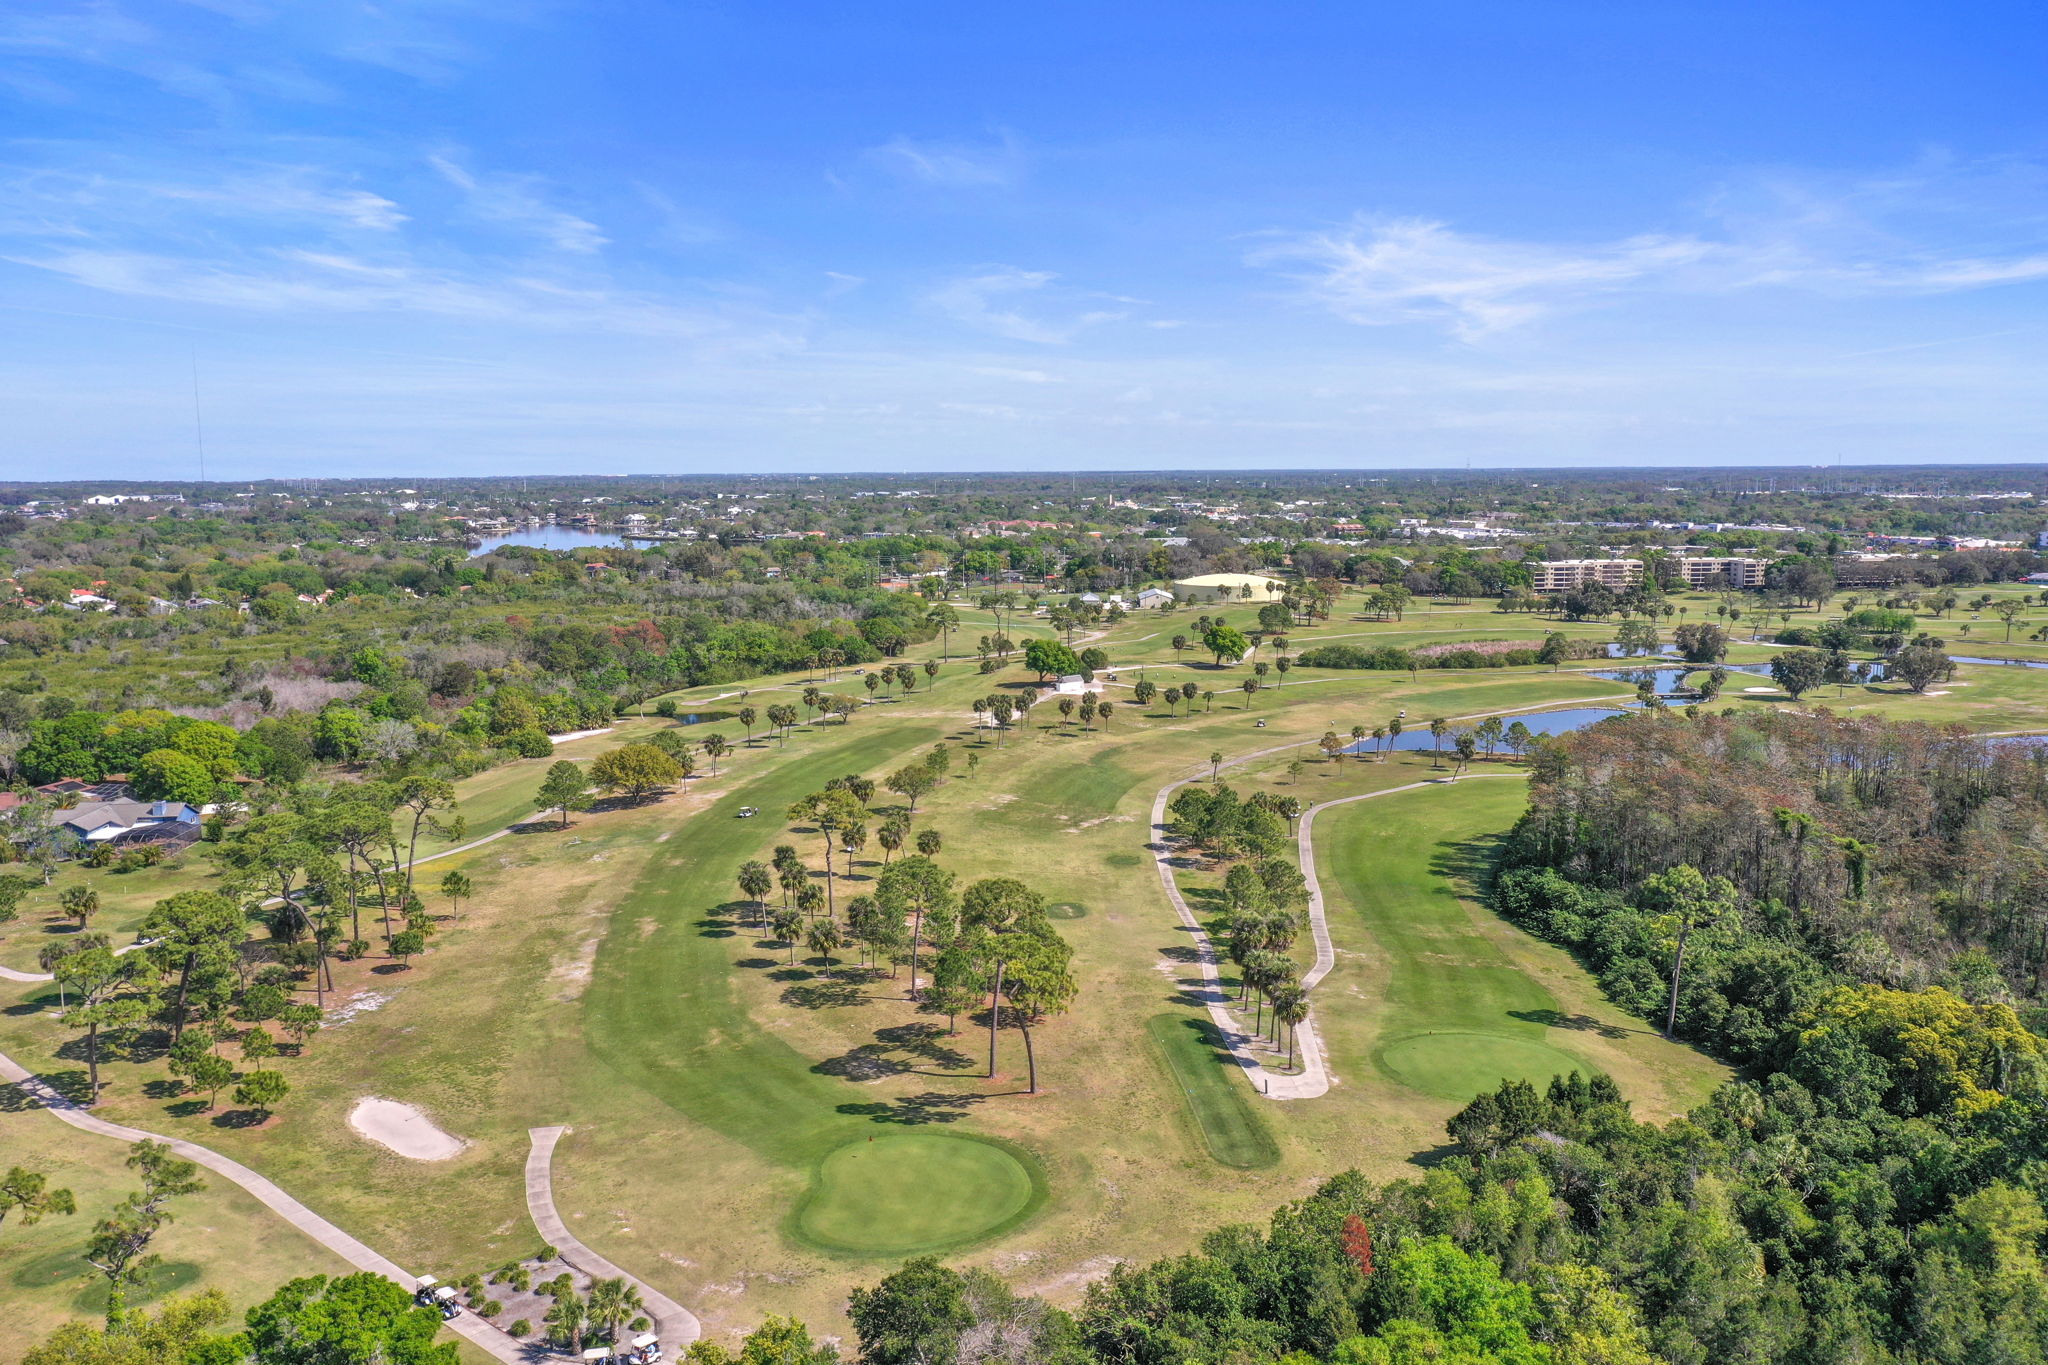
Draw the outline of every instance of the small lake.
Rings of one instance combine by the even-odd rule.
[[[620,547],[625,543],[617,533],[592,531],[557,525],[543,525],[517,529],[507,534],[484,539],[478,548],[470,552],[470,558],[483,555],[505,546],[525,546],[560,551],[591,547]]]
[[[1659,695],[1672,695],[1684,687],[1687,676],[1708,673],[1715,665],[1685,665],[1681,667],[1661,666],[1646,661],[1643,665],[1631,668],[1588,671],[1585,676],[1633,684],[1648,676]],[[1768,677],[1770,671],[1767,664],[1721,664],[1731,675],[1738,673]]]
[[[1627,713],[1633,706],[1565,708],[1541,712],[1502,715],[1504,729],[1519,720],[1532,732],[1540,736],[1552,736],[1578,730],[1602,720]],[[1410,725],[1396,738],[1377,748],[1370,738],[1346,747],[1343,753],[1371,755],[1382,748],[1403,751],[1429,751],[1437,747],[1437,740],[1429,733],[1426,718],[1403,724]],[[1469,721],[1453,725],[1443,738],[1442,745],[1445,752],[1452,752],[1455,735],[1461,730],[1476,728]]]
[[[1948,656],[1955,663],[2014,666],[2038,669],[2048,669],[2048,662],[2030,660],[2010,659],[1970,656],[1952,654]]]

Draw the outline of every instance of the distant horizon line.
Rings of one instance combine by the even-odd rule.
[[[730,482],[961,479],[985,480],[1162,478],[1198,482],[1203,480],[1357,476],[1369,480],[1404,478],[1454,479],[1462,475],[1538,474],[1579,476],[1675,476],[1706,472],[1722,475],[1739,472],[1800,475],[1884,475],[1893,477],[1916,472],[2048,472],[2048,459],[2037,461],[1840,464],[1709,463],[1676,465],[1491,465],[1454,468],[1375,466],[1322,466],[1221,468],[1194,470],[1147,467],[1121,469],[893,470],[726,472],[652,472],[608,473],[555,471],[515,474],[408,473],[307,476],[277,474],[201,479],[169,479],[162,476],[84,479],[0,479],[0,489],[133,487],[198,488],[272,484],[305,487],[413,481],[427,483],[595,482],[677,481]]]

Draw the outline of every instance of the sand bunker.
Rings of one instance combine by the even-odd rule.
[[[401,1155],[415,1160],[434,1161],[449,1159],[460,1153],[468,1143],[440,1129],[416,1106],[377,1097],[364,1097],[357,1102],[349,1116],[349,1124],[356,1133]]]

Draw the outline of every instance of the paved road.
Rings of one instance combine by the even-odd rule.
[[[410,1290],[419,1278],[320,1215],[258,1173],[210,1149],[189,1142],[115,1124],[95,1116],[0,1053],[0,1079],[15,1084],[59,1120],[81,1130],[130,1144],[146,1139],[164,1143],[181,1156],[237,1184],[300,1231],[358,1269],[381,1275]],[[553,1358],[545,1349],[520,1343],[466,1310],[448,1324],[454,1331],[508,1365],[530,1365]]]
[[[672,1359],[701,1335],[701,1325],[694,1313],[592,1250],[575,1236],[557,1212],[553,1194],[551,1164],[555,1147],[567,1128],[556,1126],[529,1129],[530,1149],[525,1169],[526,1195],[530,1216],[545,1242],[553,1245],[563,1261],[593,1278],[625,1278],[638,1288],[666,1352]]]

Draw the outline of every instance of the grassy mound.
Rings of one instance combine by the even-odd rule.
[[[1257,1169],[1277,1164],[1279,1149],[1261,1117],[1253,1110],[1247,1087],[1232,1074],[1237,1064],[1220,1045],[1214,1025],[1207,1019],[1182,1013],[1166,1013],[1149,1019],[1146,1028],[1175,1080],[1210,1153],[1219,1163],[1241,1169]]]
[[[811,1190],[796,1212],[791,1229],[803,1240],[830,1253],[892,1258],[950,1249],[991,1236],[1016,1225],[1042,1202],[1045,1186],[1031,1159],[999,1143],[964,1135],[918,1132],[874,1136],[841,1145],[820,1164]]]

